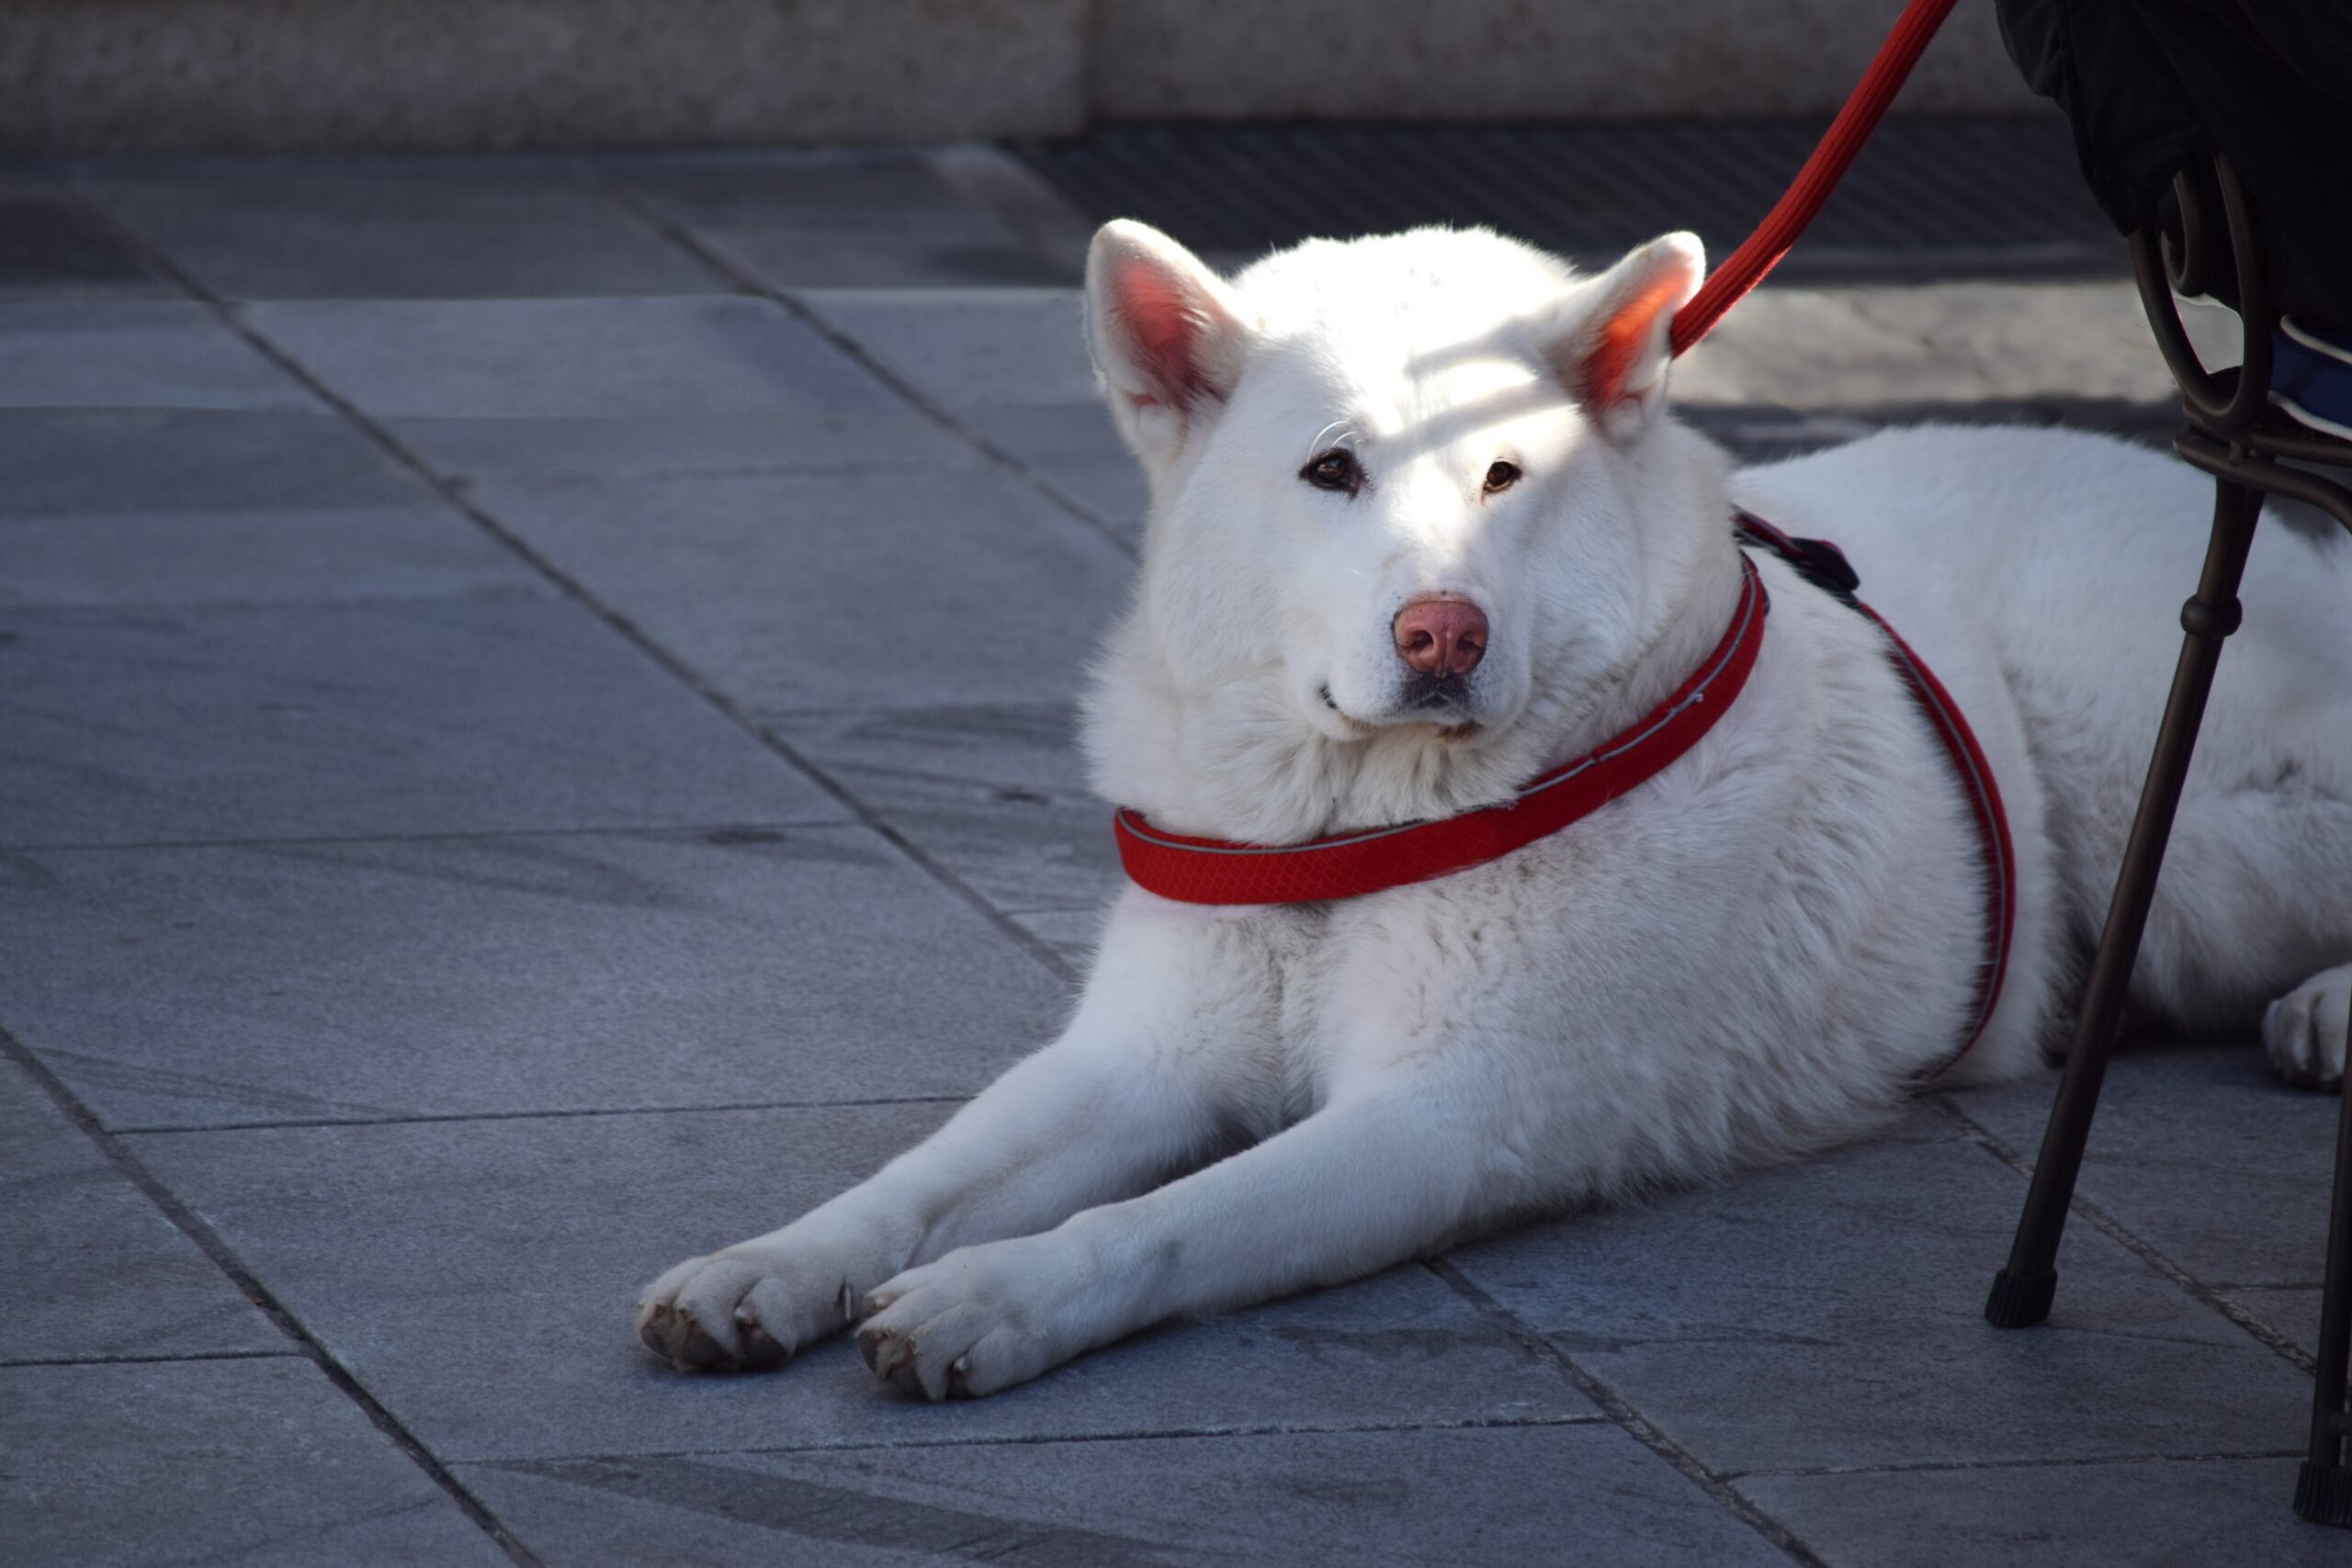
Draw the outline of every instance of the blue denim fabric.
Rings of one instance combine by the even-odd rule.
[[[2282,323],[2275,340],[2270,400],[2301,423],[2352,440],[2352,333],[2338,329],[2316,327],[2290,319]]]

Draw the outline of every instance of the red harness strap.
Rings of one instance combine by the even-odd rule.
[[[2015,851],[1997,784],[1979,744],[1960,708],[1932,671],[1883,617],[1856,596],[1860,578],[1834,543],[1790,536],[1764,520],[1741,509],[1735,513],[1736,526],[1745,539],[1771,549],[1803,575],[1871,620],[1886,637],[1892,660],[1951,758],[1967,797],[1984,851],[1987,897],[1985,956],[1960,1044],[1946,1059],[1922,1077],[1932,1077],[1951,1068],[1973,1046],[1988,1022],[2000,994],[2013,937],[2016,897]]]
[[[1116,810],[1113,825],[1124,868],[1137,886],[1173,901],[1221,905],[1295,903],[1346,898],[1426,881],[1500,857],[1568,826],[1654,776],[1686,752],[1731,706],[1754,666],[1770,604],[1753,564],[1744,555],[1742,592],[1722,639],[1682,686],[1635,724],[1590,752],[1529,783],[1508,803],[1448,818],[1336,834],[1295,845],[1268,846],[1169,833],[1129,808]],[[1775,551],[1802,575],[1870,617],[1887,637],[1891,658],[1954,761],[1984,842],[1988,882],[1987,953],[1961,1044],[1935,1071],[1945,1071],[1977,1041],[1998,999],[2013,932],[2015,896],[2014,852],[1996,784],[1963,715],[1934,675],[1884,620],[1853,595],[1860,581],[1835,545],[1791,536],[1743,511],[1736,518],[1744,539]]]

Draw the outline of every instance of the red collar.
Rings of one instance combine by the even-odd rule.
[[[1657,774],[1686,751],[1731,707],[1755,662],[1770,604],[1752,561],[1743,554],[1743,588],[1722,641],[1681,687],[1635,724],[1586,755],[1530,782],[1508,803],[1444,818],[1339,834],[1292,846],[1265,846],[1167,833],[1125,807],[1114,813],[1114,831],[1124,868],[1137,886],[1169,899],[1199,904],[1244,905],[1320,901],[1355,897],[1430,879],[1494,860],[1565,828]],[[1989,766],[1962,712],[1939,682],[1885,621],[1853,595],[1859,581],[1834,544],[1792,537],[1744,511],[1736,517],[1744,542],[1769,547],[1804,576],[1871,618],[1886,634],[1890,657],[1951,759],[1968,798],[1983,845],[1986,885],[1986,953],[1959,1046],[1934,1072],[1947,1070],[1980,1036],[2000,995],[2014,928],[2015,857],[2002,801]]]
[[[1637,722],[1588,754],[1532,780],[1510,802],[1442,818],[1337,834],[1290,846],[1266,846],[1173,834],[1151,826],[1137,811],[1123,808],[1114,814],[1114,830],[1124,867],[1136,884],[1166,898],[1190,903],[1232,905],[1307,902],[1351,897],[1430,879],[1498,858],[1579,820],[1657,773],[1688,750],[1724,714],[1743,687],[1760,646],[1769,602],[1754,567],[1743,555],[1743,587],[1724,637],[1684,684]]]

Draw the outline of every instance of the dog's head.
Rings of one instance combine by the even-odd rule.
[[[1646,510],[1682,508],[1675,463],[1658,461],[1670,316],[1694,291],[1704,266],[1696,239],[1669,234],[1591,278],[1537,251],[1484,231],[1427,230],[1343,243],[1313,242],[1271,257],[1227,283],[1157,230],[1114,221],[1095,236],[1087,276],[1090,340],[1112,417],[1148,472],[1154,500],[1141,592],[1091,705],[1091,738],[1105,788],[1149,810],[1154,788],[1190,826],[1269,839],[1485,803],[1520,782],[1577,699],[1654,634],[1660,569],[1690,549],[1643,525]],[[1183,734],[1182,761],[1138,732],[1147,724]],[[1170,773],[1224,774],[1177,785]],[[1721,468],[1701,457],[1702,490]]]

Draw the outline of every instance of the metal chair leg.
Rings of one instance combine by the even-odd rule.
[[[2312,1522],[2352,1528],[2352,1468],[2344,1464],[2346,1443],[2352,1436],[2352,1413],[2347,1411],[2347,1378],[2352,1375],[2352,1093],[2341,1097],[2314,1385],[2310,1454],[2300,1469],[2294,1501],[2296,1515]]]
[[[1996,1276],[1984,1311],[1988,1321],[2005,1328],[2029,1325],[2046,1319],[2056,1292],[2054,1262],[2163,859],[2223,639],[2237,628],[2241,615],[2237,594],[2261,502],[2260,493],[2223,479],[2217,482],[2214,519],[2199,587],[2180,613],[2187,635],[2070,1051],[2007,1265]]]

